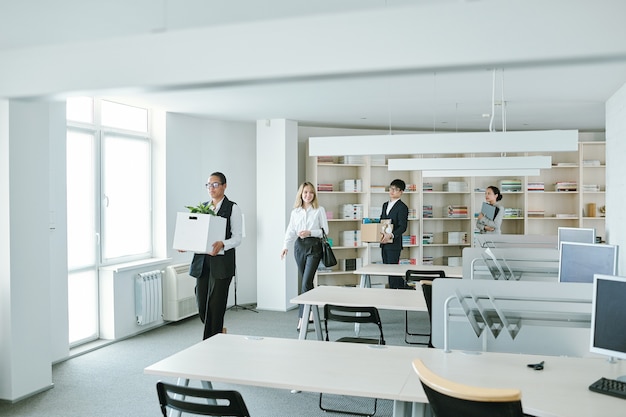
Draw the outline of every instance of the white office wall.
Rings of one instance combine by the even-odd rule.
[[[10,234],[10,204],[9,167],[9,100],[0,100],[0,370],[0,398],[7,398],[11,391],[12,359],[12,350],[10,345],[11,317],[11,303],[10,247],[11,243]]]
[[[607,101],[606,106],[606,198],[607,213],[606,218],[607,243],[620,245],[618,273],[626,276],[626,209],[626,167],[623,162],[623,158],[626,153],[626,83]]]
[[[255,125],[251,123],[225,122],[174,114],[168,114],[166,119],[167,141],[166,147],[167,159],[166,165],[167,211],[167,250],[174,263],[191,262],[192,253],[179,253],[171,248],[173,239],[177,212],[186,212],[185,205],[195,205],[210,198],[205,187],[206,180],[212,172],[220,171],[225,174],[228,184],[225,195],[239,205],[245,217],[246,235],[240,247],[236,249],[238,286],[237,293],[239,304],[252,303],[256,302],[256,203],[257,199],[256,180],[256,138]],[[234,290],[231,284],[229,305],[234,304]]]

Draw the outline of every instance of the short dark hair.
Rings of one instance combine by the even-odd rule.
[[[406,185],[404,181],[400,179],[395,179],[391,182],[390,186],[393,186],[401,190],[402,191],[404,191],[406,187]]]
[[[226,178],[224,174],[220,172],[214,172],[209,176],[216,176],[220,178],[220,180],[221,184],[225,184],[227,183]]]

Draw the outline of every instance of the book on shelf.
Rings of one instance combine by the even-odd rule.
[[[544,182],[529,182],[527,188],[528,191],[531,192],[541,192],[545,191],[545,187]]]
[[[545,211],[543,210],[534,210],[528,209],[527,212],[528,217],[544,217],[545,215]]]
[[[333,184],[327,183],[319,183],[317,186],[317,191],[333,191]]]
[[[406,184],[405,189],[406,192],[416,192],[417,190],[417,184]]]
[[[363,204],[345,204],[340,207],[340,213],[342,213],[341,218],[354,220],[355,219],[363,219]]]
[[[601,166],[601,162],[598,160],[583,160],[583,166],[588,167],[597,167]]]
[[[504,211],[504,218],[519,218],[523,217],[523,213],[522,209],[518,208],[505,208]]]
[[[555,184],[555,190],[558,192],[573,192],[577,191],[577,182],[575,181],[560,181]]]
[[[416,245],[417,243],[417,239],[416,235],[403,235],[402,238],[402,244],[405,245]]]
[[[414,258],[403,258],[399,260],[399,264],[404,265],[415,265],[417,264],[417,260]]]
[[[522,181],[518,179],[507,179],[505,180],[500,180],[500,190],[502,193],[515,192],[521,192],[522,190]]]
[[[344,247],[358,247],[362,245],[361,240],[361,230],[347,230],[340,233],[340,245]]]
[[[408,211],[408,219],[411,220],[418,220],[417,209],[413,208],[409,208]]]
[[[583,184],[583,192],[598,192],[600,191],[600,187],[596,184]]]
[[[340,191],[349,192],[361,192],[362,190],[362,180],[360,179],[346,179],[342,181],[340,181],[339,185]]]
[[[422,186],[422,190],[426,192],[434,191],[433,184],[429,182],[424,182]]]
[[[449,182],[443,184],[443,191],[448,192],[467,192],[468,190],[468,185],[466,182],[452,181],[447,181]]]
[[[559,162],[555,164],[553,164],[553,166],[560,167],[576,167],[578,164],[575,162]]]
[[[425,265],[434,265],[434,258],[431,256],[423,256],[422,260],[422,264]]]
[[[433,218],[433,209],[432,205],[424,205],[423,208],[423,218]]]
[[[556,213],[555,217],[558,218],[577,218],[577,215],[574,213]]]
[[[453,218],[467,218],[468,216],[468,210],[467,206],[461,205],[450,205],[446,208],[444,208],[444,214],[443,212],[444,217]]]
[[[423,235],[422,242],[422,244],[432,244],[434,241],[434,233],[430,232],[425,232],[421,235]]]
[[[336,163],[336,161],[334,157],[332,156],[318,156],[317,159],[317,163],[325,163],[329,164]]]
[[[338,163],[343,164],[362,164],[364,163],[363,156],[357,155],[349,155],[347,156],[339,156],[338,159]]]
[[[450,231],[448,232],[447,233],[447,243],[450,244],[466,244],[467,242],[467,234],[466,232],[456,231]]]

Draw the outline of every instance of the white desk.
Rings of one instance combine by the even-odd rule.
[[[438,349],[420,349],[417,353],[427,366],[435,372],[457,382],[479,386],[498,388],[514,388],[521,389],[523,411],[528,414],[540,417],[616,417],[626,415],[626,400],[592,392],[587,387],[601,377],[615,378],[626,373],[626,364],[624,360],[611,365],[605,358],[581,358],[499,353],[468,354],[461,351],[446,353]],[[411,376],[396,400],[409,401],[420,401],[422,397],[421,385],[416,374]],[[544,370],[536,371],[527,367],[528,363],[537,363],[545,360]]]
[[[486,387],[507,387],[521,389],[524,412],[541,417],[623,417],[626,409],[626,401],[589,391],[587,386],[602,376],[613,378],[626,374],[626,365],[623,360],[614,365],[597,358],[574,358],[498,353],[470,354],[457,351],[448,353],[435,349],[396,346],[374,347],[370,345],[273,338],[258,338],[235,335],[219,334],[145,368],[145,373],[161,376],[306,391],[394,400],[394,416],[422,416],[427,400],[417,376],[411,366],[413,359],[420,357],[432,371],[459,382]],[[534,371],[525,365],[542,361],[546,363],[543,371]]]
[[[319,286],[290,300],[294,304],[304,304],[303,317],[308,317],[311,310],[313,311],[315,329],[318,340],[323,340],[318,307],[328,304],[347,306],[371,306],[381,309],[409,311],[428,311],[422,291],[390,289],[323,286]],[[308,320],[302,320],[299,339],[305,339],[308,329]]]
[[[370,264],[358,269],[353,272],[355,274],[361,275],[360,283],[360,287],[371,287],[371,275],[390,276],[396,276],[405,277],[407,270],[443,270],[447,277],[458,278],[462,278],[463,269],[461,266],[455,267],[440,265],[421,265],[399,264]]]

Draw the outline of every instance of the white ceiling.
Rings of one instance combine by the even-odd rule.
[[[488,130],[493,113],[493,128],[500,131],[503,125],[501,100],[506,104],[506,128],[510,130],[577,129],[584,131],[604,131],[604,102],[626,83],[626,60],[607,62],[587,62],[558,66],[528,66],[506,69],[495,74],[496,86],[493,90],[494,72],[489,68],[467,71],[441,71],[437,73],[403,74],[321,79],[150,93],[126,98],[138,104],[150,104],[170,111],[224,120],[249,121],[279,118],[296,120],[305,125],[435,130]],[[29,0],[14,1],[0,0],[0,50],[103,39],[112,37],[204,26],[381,8],[398,7],[416,3],[428,8],[433,3],[458,3],[458,0],[215,0],[110,0],[106,2],[90,0],[59,0],[52,2]],[[497,106],[492,110],[494,92]]]

